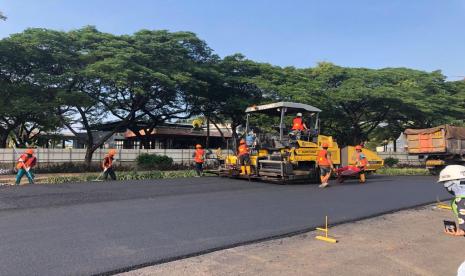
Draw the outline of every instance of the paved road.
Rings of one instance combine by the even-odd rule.
[[[0,189],[0,275],[86,275],[120,271],[140,265],[147,265],[179,257],[247,242],[309,229],[322,224],[326,214],[333,223],[353,220],[435,201],[437,196],[441,199],[449,197],[433,177],[373,177],[366,186],[351,182],[321,190],[315,185],[295,185],[285,186],[212,177],[202,178],[110,183],[92,183],[26,186]]]

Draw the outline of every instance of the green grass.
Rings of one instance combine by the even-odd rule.
[[[180,178],[192,177],[196,174],[194,170],[181,170],[177,171],[146,171],[138,172],[134,171],[124,172],[117,172],[117,176],[118,180],[136,180],[157,179]],[[99,176],[99,174],[84,174],[81,176],[53,176],[45,179],[40,183],[55,184],[70,182],[83,182],[96,180]]]
[[[396,168],[385,167],[378,169],[375,173],[381,175],[398,176],[421,175],[431,175],[427,169],[425,168]]]

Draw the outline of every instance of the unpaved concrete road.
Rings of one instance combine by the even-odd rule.
[[[122,274],[122,276],[155,276],[159,275],[188,276],[225,275],[262,275],[266,276],[295,275],[417,275],[427,276],[448,275],[457,275],[457,270],[461,263],[465,261],[465,238],[450,237],[442,233],[442,219],[452,219],[450,211],[439,210],[431,206],[424,208],[400,212],[357,222],[340,225],[330,229],[330,233],[339,239],[339,244],[328,244],[313,238],[320,233],[312,232],[292,237],[228,249],[200,256],[146,268]]]
[[[322,223],[325,215],[334,223],[354,220],[435,201],[437,196],[444,198],[449,197],[433,177],[374,177],[364,186],[354,181],[322,190],[315,185],[292,185],[286,186],[210,177],[202,178],[118,182],[114,183],[89,183],[29,186],[0,188],[0,266],[2,275],[85,275],[112,272],[121,272],[186,256],[198,254],[272,237],[307,231]]]

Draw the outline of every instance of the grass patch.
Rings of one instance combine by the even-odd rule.
[[[396,168],[385,167],[378,169],[375,173],[381,175],[398,176],[419,175],[431,175],[429,171],[425,168]]]
[[[137,180],[158,179],[181,178],[192,177],[196,174],[194,170],[180,170],[178,171],[146,171],[138,172],[134,171],[124,172],[117,172],[117,176],[118,180]],[[84,174],[80,176],[54,176],[48,177],[39,183],[56,184],[70,182],[84,182],[96,180],[99,176],[99,174]],[[102,181],[103,177],[102,175],[101,179]]]

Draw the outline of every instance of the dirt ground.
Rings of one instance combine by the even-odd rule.
[[[357,222],[345,224],[330,228],[330,234],[338,239],[338,244],[325,243],[314,238],[318,233],[312,232],[292,237],[223,250],[200,256],[136,270],[122,275],[129,276],[168,275],[306,275],[457,275],[458,268],[465,260],[465,237],[454,237],[443,234],[443,219],[452,220],[452,211],[435,208],[433,205],[412,210],[403,211]]]

